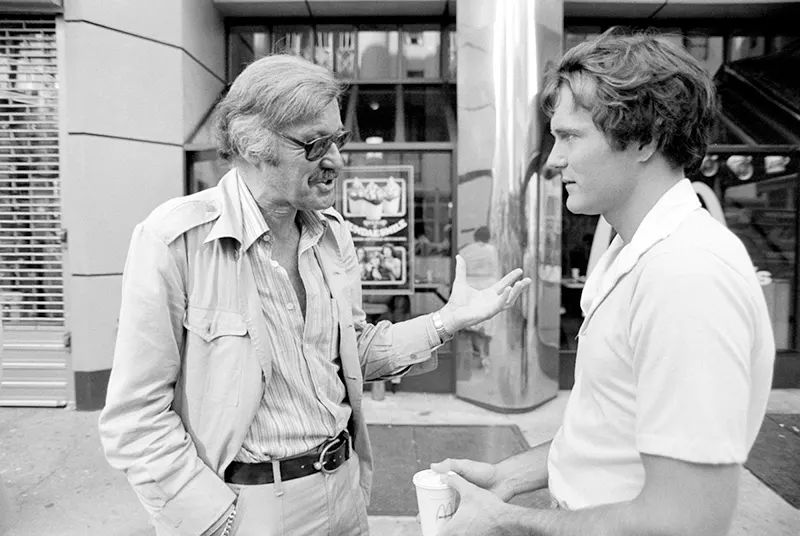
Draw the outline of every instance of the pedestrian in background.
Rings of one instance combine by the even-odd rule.
[[[341,86],[330,71],[295,56],[275,55],[254,62],[239,75],[217,109],[216,129],[221,153],[233,166],[216,187],[165,203],[135,228],[124,272],[119,330],[105,408],[100,415],[100,434],[109,463],[124,472],[161,535],[199,536],[341,535],[368,534],[367,512],[372,472],[372,457],[361,404],[363,381],[383,380],[436,368],[435,350],[459,330],[484,320],[511,306],[530,281],[516,269],[491,287],[480,291],[467,286],[463,262],[459,259],[450,299],[442,310],[399,323],[367,324],[361,298],[361,270],[352,237],[340,214],[333,209],[337,179],[344,164],[340,151],[350,138],[341,121],[339,103]]]
[[[775,348],[769,313],[751,260],[740,240],[702,208],[683,170],[699,164],[705,154],[716,110],[714,84],[701,64],[667,38],[644,34],[623,35],[613,28],[596,39],[573,47],[546,77],[542,100],[556,141],[547,163],[560,172],[567,194],[566,207],[575,214],[602,215],[618,234],[589,276],[580,301],[585,318],[580,329],[574,382],[561,427],[552,441],[494,465],[463,460],[448,460],[432,467],[440,472],[456,471],[447,481],[461,493],[461,505],[442,535],[527,534],[569,536],[600,534],[721,536],[727,533],[736,507],[740,473],[763,421],[771,386]],[[547,486],[559,509],[526,509],[504,503],[514,495]]]

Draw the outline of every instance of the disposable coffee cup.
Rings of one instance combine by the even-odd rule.
[[[413,482],[416,488],[420,522],[423,536],[437,536],[442,528],[450,521],[456,510],[456,490],[446,485],[441,479],[443,475],[428,469],[417,472],[413,477]]]

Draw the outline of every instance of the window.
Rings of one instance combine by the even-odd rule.
[[[363,89],[357,93],[356,113],[355,122],[353,130],[356,135],[356,140],[371,143],[383,143],[397,141],[395,124],[397,111],[396,106],[396,92],[393,86],[389,88],[380,86]]]
[[[229,79],[235,78],[247,64],[270,53],[288,53],[298,55],[332,70],[343,80],[382,83],[409,79],[431,81],[456,80],[456,34],[454,26],[427,25],[396,25],[380,27],[327,24],[308,25],[252,25],[232,26],[229,35]]]

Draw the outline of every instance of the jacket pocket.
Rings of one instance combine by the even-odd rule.
[[[220,337],[227,336],[243,336],[247,334],[247,327],[244,318],[241,314],[236,312],[205,309],[189,306],[184,321],[184,327],[204,340],[209,343]]]
[[[184,355],[185,388],[188,393],[202,399],[230,406],[238,406],[241,388],[243,364],[253,350],[243,315],[236,312],[188,306],[183,323],[186,331]]]

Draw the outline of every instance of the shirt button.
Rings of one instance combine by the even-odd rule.
[[[293,303],[288,303],[286,307],[287,307],[288,310],[293,310],[294,308],[294,307]]]
[[[271,264],[273,268],[277,268],[279,265],[279,263],[275,260],[271,260]]]

